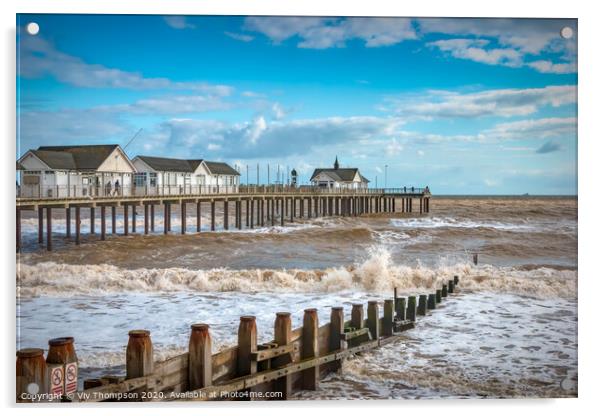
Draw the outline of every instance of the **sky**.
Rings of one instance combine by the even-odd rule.
[[[241,170],[241,183],[256,182],[258,165],[261,183],[273,182],[278,170],[297,169],[301,183],[307,183],[315,168],[331,167],[336,156],[342,167],[357,167],[376,187],[429,186],[433,194],[577,194],[577,21],[573,19],[476,19],[212,16],[48,15],[19,14],[17,20],[17,157],[41,145],[120,144],[129,156],[144,155],[224,161]],[[32,35],[25,30],[30,21],[39,24],[39,33]],[[573,30],[570,39],[560,35],[566,26]]]

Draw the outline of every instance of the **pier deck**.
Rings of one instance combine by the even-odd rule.
[[[80,245],[81,209],[90,209],[90,234],[95,234],[96,208],[100,210],[100,240],[105,240],[107,232],[107,208],[110,208],[111,234],[116,234],[116,217],[119,209],[124,217],[123,234],[135,233],[137,222],[137,207],[143,207],[144,225],[144,235],[155,231],[155,206],[162,206],[164,213],[163,233],[171,233],[172,205],[180,206],[180,223],[185,225],[188,204],[196,205],[196,231],[201,233],[201,212],[209,206],[211,231],[216,231],[216,202],[223,205],[222,229],[229,230],[230,218],[234,216],[234,227],[238,229],[279,225],[284,226],[286,222],[294,222],[296,218],[328,216],[346,216],[353,217],[365,214],[400,212],[414,212],[413,202],[416,198],[419,202],[418,213],[430,213],[430,191],[426,188],[409,187],[380,189],[361,189],[293,188],[281,189],[265,187],[241,187],[240,192],[232,193],[148,195],[123,195],[61,198],[16,198],[16,247],[19,252],[21,248],[21,211],[38,211],[38,243],[44,244],[44,216],[46,216],[46,250],[52,250],[52,209],[65,209],[66,226],[65,237],[71,239],[72,211],[75,215],[75,244]],[[181,235],[186,233],[186,226],[181,226]],[[397,199],[401,199],[401,206],[396,207]]]

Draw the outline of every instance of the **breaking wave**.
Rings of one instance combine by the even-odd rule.
[[[314,270],[292,269],[259,269],[237,270],[222,268],[206,270],[193,270],[182,268],[146,268],[128,269],[106,264],[73,265],[44,262],[32,265],[21,264],[17,271],[17,286],[21,297],[32,297],[46,295],[56,296],[87,295],[128,292],[170,292],[187,291],[210,292],[236,291],[253,292],[335,292],[355,289],[377,293],[389,293],[396,287],[402,290],[425,290],[437,287],[454,275],[460,276],[462,290],[498,292],[545,298],[550,297],[575,298],[577,288],[577,272],[573,270],[560,270],[550,267],[502,267],[487,265],[473,266],[468,263],[457,262],[449,265],[443,258],[440,265],[431,267],[421,265],[411,266],[395,264],[389,251],[381,247],[375,247],[370,250],[369,257],[362,262],[353,265]]]

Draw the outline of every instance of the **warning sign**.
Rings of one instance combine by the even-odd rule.
[[[65,394],[73,393],[77,391],[77,384],[78,366],[76,361],[71,363],[67,363],[65,369]]]
[[[62,395],[64,392],[64,370],[62,366],[57,366],[50,368],[50,392],[54,395]]]

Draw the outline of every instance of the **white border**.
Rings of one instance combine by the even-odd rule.
[[[398,2],[382,0],[356,1],[346,0],[305,0],[301,2],[270,0],[174,0],[170,1],[82,0],[6,0],[1,3],[2,38],[2,109],[4,189],[5,198],[1,206],[2,254],[6,273],[2,274],[4,309],[2,350],[4,359],[0,370],[3,375],[0,390],[4,405],[10,406],[14,396],[14,294],[14,198],[15,112],[15,13],[115,13],[138,14],[231,14],[396,16],[497,17],[570,17],[579,19],[579,288],[579,399],[551,400],[458,401],[335,402],[296,402],[260,404],[256,403],[235,404],[231,407],[216,405],[196,406],[195,413],[208,410],[212,414],[230,414],[240,411],[267,414],[306,415],[319,409],[348,414],[363,414],[373,408],[379,411],[401,413],[432,411],[448,414],[482,415],[484,411],[492,415],[521,411],[550,415],[587,412],[597,407],[597,388],[600,384],[600,310],[595,298],[601,293],[601,276],[597,259],[598,251],[600,199],[600,145],[599,118],[600,76],[602,72],[599,49],[602,23],[594,2],[560,1],[530,2],[524,0],[482,1],[460,0],[426,0]],[[164,414],[175,405],[144,408],[146,414]],[[44,414],[64,414],[69,408],[50,406],[42,410]],[[110,409],[111,413],[132,413],[136,405]],[[85,412],[107,414],[107,409],[90,406]],[[176,412],[185,411],[180,404]],[[81,409],[70,409],[79,415]]]

